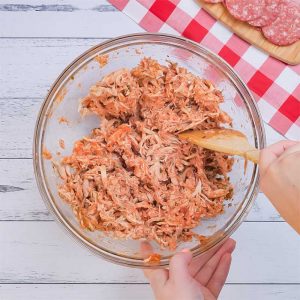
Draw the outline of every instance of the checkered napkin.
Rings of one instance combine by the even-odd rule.
[[[300,140],[300,65],[294,66],[287,65],[273,58],[241,39],[231,32],[224,26],[213,18],[194,0],[107,0],[112,4],[131,18],[147,31],[152,32],[179,34],[201,44],[219,55],[229,63],[248,85],[256,100],[264,121],[271,125],[276,130],[290,139],[296,139]]]

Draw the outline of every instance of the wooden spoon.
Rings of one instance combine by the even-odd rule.
[[[230,129],[213,129],[215,130],[193,131],[189,131],[179,134],[179,138],[185,139],[195,144],[208,149],[233,155],[239,155],[244,157],[249,160],[257,164],[259,160],[259,150],[254,147],[250,145],[245,135],[238,131]],[[285,220],[300,234],[300,223],[299,214],[295,213],[295,211],[299,210],[299,204],[295,202],[289,206],[286,205],[285,199],[280,200],[269,198],[271,202]]]
[[[254,147],[250,145],[245,135],[238,131],[230,129],[211,129],[213,130],[193,131],[187,131],[179,134],[180,139],[185,139],[191,142],[204,148],[232,155],[237,155],[242,156],[246,159],[251,161],[257,164],[259,160],[259,150]]]

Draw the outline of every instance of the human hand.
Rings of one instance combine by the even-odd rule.
[[[260,185],[261,189],[270,200],[274,206],[285,220],[300,234],[300,156],[300,142],[290,141],[282,141],[264,149],[261,151],[259,164],[260,170]]]
[[[200,257],[192,261],[192,253],[188,250],[184,250],[174,255],[170,262],[169,270],[165,269],[148,269],[144,270],[144,274],[149,280],[155,296],[156,300],[216,300],[225,283],[231,264],[231,255],[235,247],[235,240],[229,239],[220,247],[209,251]],[[142,248],[142,253],[152,253],[151,248],[148,243],[143,243]]]

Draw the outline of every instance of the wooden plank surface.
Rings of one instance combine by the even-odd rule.
[[[124,34],[144,31],[137,24],[121,12],[117,10],[105,0],[73,1],[56,1],[52,0],[40,1],[31,0],[25,1],[14,1],[0,0],[0,37],[68,37],[66,38],[75,37],[113,37]]]
[[[118,35],[143,31],[139,26],[104,0],[22,0],[14,1],[0,0],[0,171],[0,300],[38,300],[133,299],[152,299],[151,292],[140,271],[124,268],[107,263],[81,248],[59,228],[46,209],[37,190],[33,175],[31,155],[32,134],[37,113],[50,85],[61,71],[78,55],[92,46],[104,40]],[[299,251],[299,239],[283,221],[264,196],[260,194],[255,205],[244,224],[235,234],[238,244],[231,273],[229,279],[230,284],[225,287],[220,299],[230,300],[243,299],[285,300],[298,299],[300,270],[297,262]],[[284,138],[267,125],[266,130],[268,145]]]
[[[41,98],[45,97],[51,85],[67,65],[79,55],[92,46],[101,43],[105,39],[94,39],[1,39],[0,46],[0,63],[1,67],[0,76],[0,82],[1,98]]]
[[[203,8],[210,14],[217,19],[227,26],[230,30],[248,42],[260,48],[264,51],[268,53],[272,56],[287,63],[292,65],[296,65],[300,63],[300,40],[297,42],[287,46],[278,46],[270,42],[263,36],[262,32],[255,27],[250,25],[246,22],[239,21],[230,14],[224,5],[220,3],[216,4],[211,4],[206,2],[202,0],[198,0]]]
[[[76,284],[60,284],[56,285],[46,284],[12,284],[8,285],[0,285],[0,293],[6,296],[5,300],[15,300],[24,299],[24,295],[28,295],[29,300],[61,299],[62,295],[65,299],[80,300],[86,299],[93,300],[101,300],[99,299],[113,300],[127,299],[134,300],[149,300],[153,299],[151,290],[148,284]],[[251,285],[241,284],[236,285],[226,284],[220,296],[220,300],[231,300],[235,299],[250,300],[256,299],[269,300],[281,300],[285,299],[294,300],[298,300],[298,296],[300,293],[300,285],[275,285],[265,284],[261,285],[257,284],[249,284]]]
[[[122,267],[106,262],[80,246],[72,239],[54,222],[23,221],[19,222],[0,221],[0,263],[1,267],[0,278],[0,283],[133,283],[146,282],[140,270]],[[227,282],[232,283],[300,283],[300,240],[295,232],[284,222],[252,222],[242,224],[238,231],[233,236],[237,242],[237,247],[233,257],[232,267]]]
[[[12,221],[15,220],[33,220],[38,221],[53,220],[45,206],[37,189],[34,177],[32,161],[31,159],[4,159],[0,161],[0,178],[2,179],[0,185],[0,201],[1,205],[0,210],[0,220]],[[253,208],[246,219],[251,222],[258,221],[262,221],[266,222],[271,221],[282,221],[280,216],[267,199],[264,194],[260,193]]]
[[[6,126],[0,126],[0,140],[5,140],[6,143],[0,143],[0,157],[14,157],[27,158],[32,156],[32,137],[35,121],[41,104],[49,88],[61,71],[78,55],[92,46],[101,42],[104,39],[7,39],[1,39],[0,48],[0,64],[2,68],[0,72],[0,88],[1,92],[0,97],[0,122]],[[266,126],[268,142],[272,143],[275,137],[276,140],[282,139],[281,135],[275,133],[270,133],[269,126]],[[22,125],[22,131],[18,130]]]
[[[0,158],[32,158],[32,141],[36,119],[41,105],[44,99],[25,98],[11,99],[4,98],[6,99],[0,99],[0,123],[3,124],[0,128],[0,140],[6,143],[0,143]],[[284,137],[271,128],[268,124],[265,124],[265,128],[268,145],[281,140],[285,138]]]

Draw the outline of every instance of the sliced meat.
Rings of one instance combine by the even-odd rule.
[[[263,12],[262,16],[257,19],[248,21],[249,24],[253,26],[260,27],[266,26],[269,25],[276,19],[280,12],[281,6],[283,1],[281,0],[265,0],[266,4],[265,8]]]
[[[247,21],[256,19],[262,16],[266,5],[265,0],[226,0],[225,4],[230,14],[236,18],[242,21]]]
[[[220,3],[224,1],[222,0],[204,0],[205,2],[210,3]]]
[[[296,1],[288,0],[284,0],[282,4],[282,9],[281,7],[280,13],[276,20],[269,25],[262,28],[262,32],[267,39],[274,44],[281,46],[289,45],[295,42],[300,39],[300,2]]]

